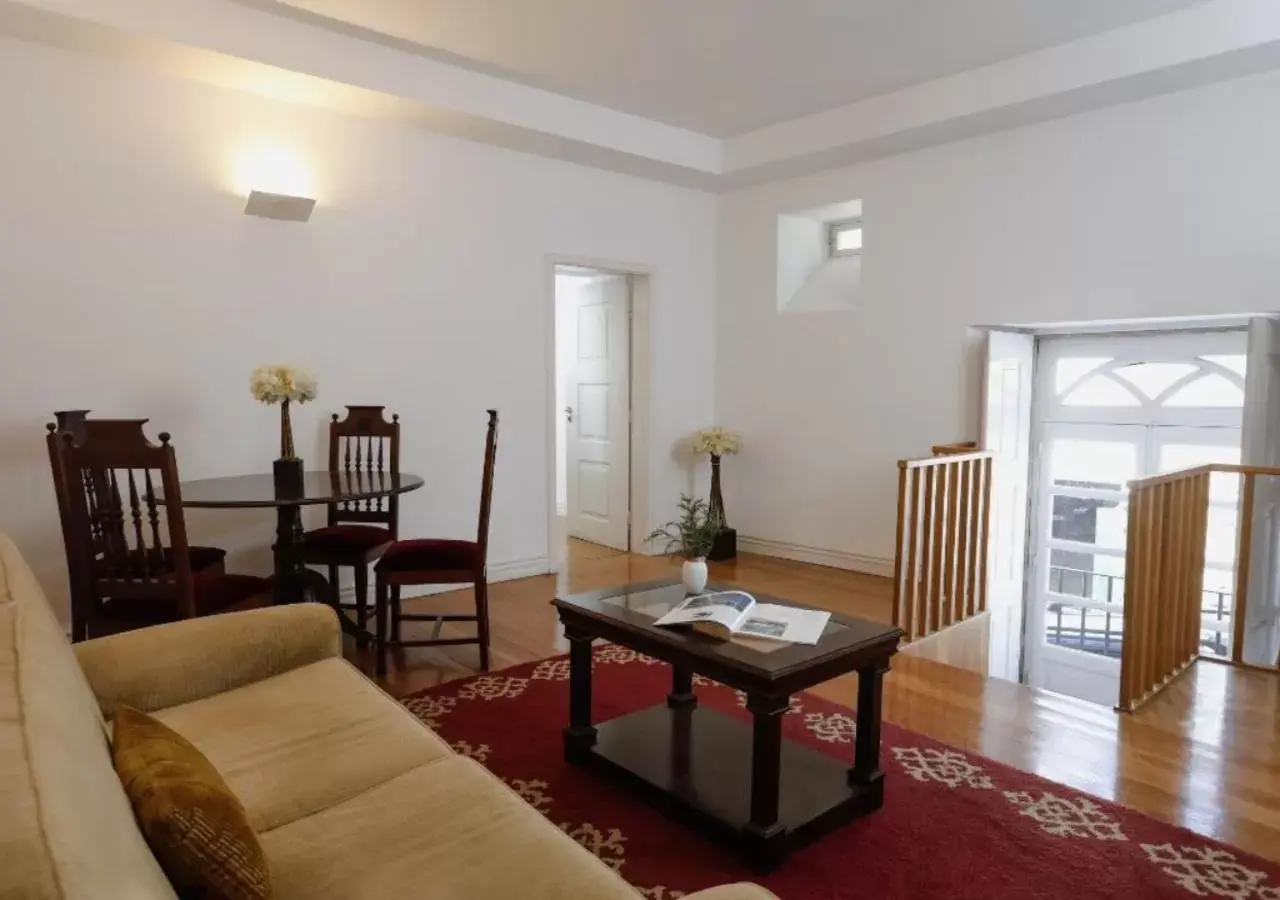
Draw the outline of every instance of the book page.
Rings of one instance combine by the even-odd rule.
[[[826,611],[807,610],[770,604],[754,604],[737,629],[737,635],[770,639],[778,641],[813,645],[818,642],[832,614]]]
[[[654,623],[658,626],[703,623],[715,623],[732,632],[748,617],[750,611],[756,604],[750,595],[740,591],[726,591],[707,594],[696,595],[687,599]]]

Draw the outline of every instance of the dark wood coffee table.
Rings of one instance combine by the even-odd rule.
[[[902,633],[897,627],[834,614],[817,646],[727,642],[686,629],[656,628],[653,621],[686,596],[681,586],[668,580],[642,583],[554,600],[570,646],[570,722],[564,731],[565,757],[572,764],[589,768],[638,792],[646,801],[710,837],[731,843],[756,870],[769,871],[796,849],[883,804],[883,777],[879,758],[882,682]],[[673,684],[666,703],[598,724],[592,721],[592,642],[599,637],[672,664]],[[795,693],[854,670],[859,674],[853,768],[827,755],[782,737],[782,720]],[[745,692],[752,724],[698,705],[692,682],[695,673]],[[801,606],[789,601],[754,593],[759,602]]]

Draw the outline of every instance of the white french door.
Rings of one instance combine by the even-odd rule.
[[[1106,705],[1116,703],[1123,628],[1123,605],[1129,480],[1214,462],[1239,463],[1246,343],[1243,332],[1049,338],[1041,343],[1036,389],[1035,430],[1037,456],[1031,532],[1032,550],[1028,592],[1027,667],[1030,684]],[[1202,614],[1202,643],[1210,653],[1225,645],[1232,606],[1232,569],[1238,487],[1234,478],[1213,480]]]

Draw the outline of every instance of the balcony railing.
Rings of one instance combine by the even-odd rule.
[[[1124,576],[1053,565],[1049,570],[1049,592],[1073,599],[1050,602],[1045,623],[1045,640],[1053,645],[1115,658],[1121,657],[1124,634],[1123,616]],[[1229,635],[1232,625],[1232,592],[1204,588],[1202,592],[1200,642],[1200,654],[1226,658],[1229,654]]]

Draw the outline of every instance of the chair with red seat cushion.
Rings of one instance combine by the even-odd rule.
[[[327,526],[304,533],[301,558],[306,564],[327,566],[334,604],[340,604],[339,567],[351,567],[354,573],[357,624],[363,630],[367,623],[368,568],[398,536],[398,497],[375,498],[328,505]],[[334,413],[329,429],[329,471],[356,478],[399,473],[400,431],[397,414],[385,422],[383,406],[348,406],[344,420]]]
[[[68,560],[73,586],[72,601],[81,608],[72,613],[78,639],[270,602],[272,585],[268,579],[209,570],[195,572],[193,549],[188,544],[175,454],[167,434],[160,434],[160,445],[150,443],[141,429],[146,420],[86,420],[81,440],[66,433],[57,456],[62,484],[66,488]],[[162,510],[157,488],[165,498]]]
[[[55,411],[56,423],[47,424],[46,440],[64,544],[64,553],[70,553],[71,546],[70,535],[71,525],[69,493],[64,482],[60,455],[68,434],[78,443],[83,437],[88,410]],[[192,572],[225,572],[226,550],[218,547],[189,546],[188,553]],[[81,620],[93,600],[75,596],[77,588],[75,579],[71,579],[72,640],[82,640],[86,635],[87,622]],[[165,559],[171,564],[171,549],[164,548]]]
[[[422,539],[398,541],[385,550],[376,565],[376,668],[379,675],[386,674],[388,648],[472,644],[479,644],[480,669],[488,671],[490,636],[486,566],[488,536],[494,471],[496,459],[498,412],[490,409],[476,540]],[[476,608],[475,615],[402,613],[401,590],[404,586],[473,583]],[[402,621],[427,621],[435,624],[430,637],[426,639],[403,640]],[[439,637],[445,622],[476,622],[476,637]]]

